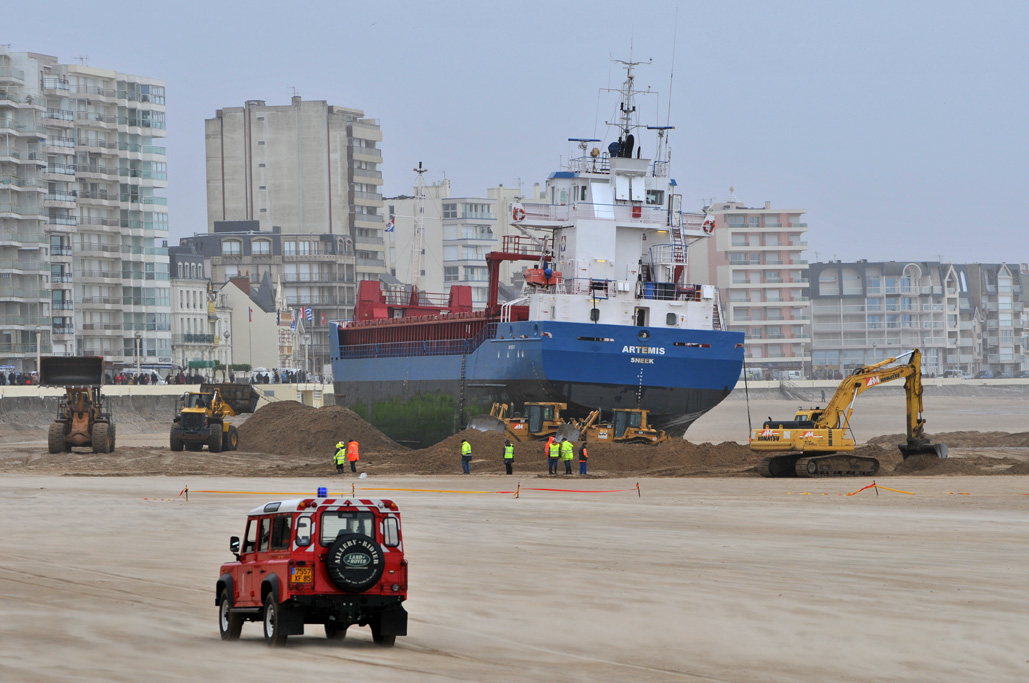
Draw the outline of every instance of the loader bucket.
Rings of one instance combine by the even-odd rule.
[[[918,455],[927,455],[936,457],[940,459],[946,459],[949,451],[948,447],[944,444],[931,444],[927,442],[921,443],[913,443],[899,444],[898,447],[901,452],[904,459]]]
[[[252,385],[236,383],[218,383],[208,384],[201,384],[200,392],[205,393],[212,393],[215,389],[219,390],[223,401],[229,405],[236,414],[249,413],[255,412],[259,397]]]
[[[555,435],[556,440],[560,441],[562,438],[569,441],[578,441],[580,438],[580,430],[573,425],[566,423],[559,427]]]
[[[44,386],[98,386],[102,384],[103,376],[103,357],[79,357],[51,356],[40,358],[40,384]]]
[[[468,423],[467,428],[485,432],[493,431],[503,433],[507,430],[504,421],[490,415],[478,415],[471,418]]]

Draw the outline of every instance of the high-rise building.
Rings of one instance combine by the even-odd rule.
[[[810,367],[811,318],[808,295],[808,267],[802,253],[808,248],[804,237],[808,226],[803,221],[804,210],[773,209],[768,201],[760,208],[747,207],[736,198],[731,187],[730,196],[723,202],[715,202],[705,209],[716,218],[712,238],[690,245],[688,254],[690,278],[695,282],[717,284],[723,302],[728,329],[746,333],[746,366],[765,377],[778,378],[786,371],[808,371]]]
[[[309,361],[315,369],[328,362],[328,330],[321,321],[352,318],[357,281],[387,275],[385,257],[380,144],[382,136],[377,120],[366,118],[361,110],[328,105],[325,101],[306,101],[294,96],[289,105],[269,105],[259,100],[247,101],[244,106],[221,109],[205,122],[209,235],[191,237],[210,261],[212,282],[219,283],[238,277],[249,277],[256,286],[268,272],[291,309],[311,308],[316,316],[307,327]]]
[[[42,225],[43,249],[16,248],[0,257],[0,276],[17,277],[22,295],[2,296],[4,315],[23,319],[22,327],[5,325],[0,344],[10,344],[14,359],[24,358],[29,338],[51,336],[51,343],[36,344],[46,352],[69,355],[103,355],[108,362],[130,364],[140,355],[144,363],[171,363],[171,339],[167,244],[168,223],[167,200],[156,192],[167,187],[166,148],[153,144],[165,136],[165,88],[162,80],[126,74],[79,64],[61,64],[54,56],[0,51],[0,118],[7,126],[0,125],[0,174],[9,179],[7,193],[0,189],[0,216],[6,233],[34,241]],[[44,266],[39,286],[30,286],[39,270],[25,268],[32,261]]]

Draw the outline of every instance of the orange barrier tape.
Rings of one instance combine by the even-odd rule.
[[[500,490],[496,491],[480,490],[461,490],[439,489],[378,487],[361,487],[361,491],[390,491],[413,492],[451,493],[468,494],[513,494],[516,498],[521,490],[520,483],[517,490]],[[291,495],[310,497],[315,496],[310,491],[302,492],[239,491],[223,490],[193,490],[192,493],[255,495],[268,495],[272,496]],[[528,487],[523,490],[532,491],[584,493],[607,493],[635,491],[639,494],[639,485],[629,489],[597,490],[547,488],[538,488]],[[352,496],[356,492],[356,488],[352,486]],[[189,491],[184,488],[183,492],[188,496]],[[332,491],[328,491],[330,495],[335,495]],[[339,493],[342,498],[345,494]]]

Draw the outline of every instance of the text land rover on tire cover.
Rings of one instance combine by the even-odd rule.
[[[230,540],[230,549],[238,559],[222,565],[215,591],[215,603],[218,608],[221,639],[234,640],[240,637],[243,621],[260,621],[265,641],[272,646],[284,645],[287,636],[304,634],[304,624],[322,624],[329,639],[344,639],[349,625],[369,626],[375,643],[392,647],[396,637],[406,635],[407,613],[403,606],[407,589],[407,564],[403,552],[399,509],[393,501],[350,498],[311,498],[270,502],[249,512],[242,543],[234,535]]]

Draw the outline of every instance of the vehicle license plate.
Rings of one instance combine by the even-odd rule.
[[[313,567],[294,567],[293,572],[292,581],[295,583],[311,583],[313,580]]]

